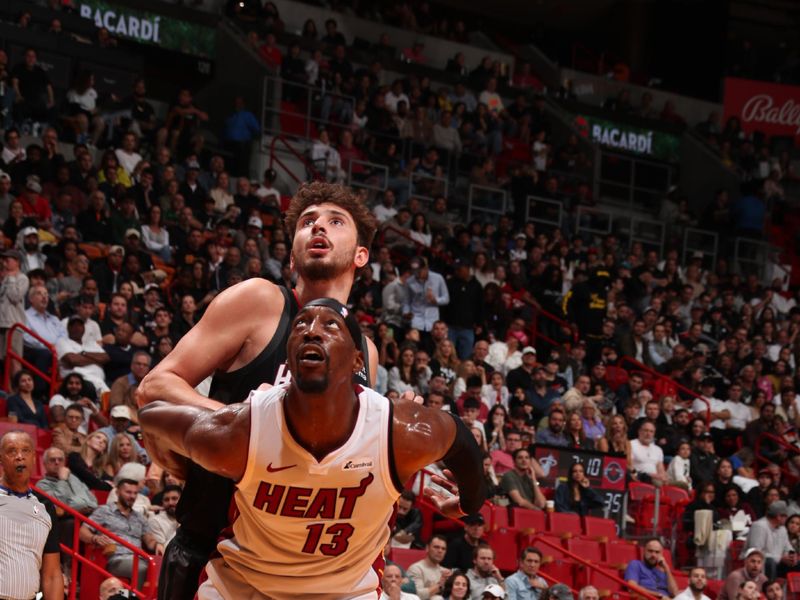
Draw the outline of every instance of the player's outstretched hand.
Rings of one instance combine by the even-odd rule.
[[[413,390],[407,390],[400,395],[399,401],[411,402],[412,401],[418,404],[423,404],[424,400],[422,396],[417,395],[415,396]]]
[[[423,494],[441,513],[450,518],[457,519],[466,515],[460,508],[460,498],[458,494],[458,488],[454,480],[453,473],[449,470],[445,469],[443,472],[445,476],[431,475],[431,481],[451,493],[447,495],[431,487],[424,487]]]

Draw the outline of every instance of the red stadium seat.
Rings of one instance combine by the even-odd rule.
[[[662,498],[665,496],[672,504],[676,504],[680,503],[689,502],[690,498],[690,495],[688,491],[682,488],[675,486],[664,486],[661,488],[662,494]]]
[[[597,517],[583,516],[583,533],[585,536],[606,541],[617,538],[617,526],[614,520]]]
[[[564,544],[567,550],[584,559],[596,562],[603,562],[603,554],[600,542],[584,538],[576,537],[564,540]]]
[[[546,513],[540,510],[535,510],[516,507],[511,509],[511,523],[514,528],[521,530],[532,530],[532,532],[541,532],[546,530]]]
[[[580,587],[587,585],[591,585],[597,588],[600,596],[607,596],[625,589],[622,583],[613,577],[621,578],[621,574],[618,570],[608,569],[599,570],[597,569],[579,569],[580,576],[576,580],[576,585],[580,583]]]
[[[716,579],[708,579],[706,589],[705,587],[705,592],[712,600],[716,600],[724,584],[724,580]],[[800,584],[800,573],[797,573],[798,577],[798,584]],[[791,577],[791,572],[788,576]]]
[[[605,550],[604,557],[605,563],[616,565],[627,565],[630,561],[639,559],[639,548],[635,543],[624,540],[610,540],[603,545]]]
[[[516,571],[518,567],[517,539],[518,533],[515,529],[506,528],[504,527],[493,530],[486,535],[486,540],[491,547],[495,550],[495,565],[499,568],[501,572],[508,573]]]
[[[96,498],[99,505],[103,505],[107,503],[108,495],[109,497],[110,492],[106,490],[92,490],[92,492]]]
[[[640,501],[646,498],[655,496],[655,486],[649,484],[638,482],[631,482],[629,485],[629,493],[631,501]]]
[[[519,533],[519,544],[520,548],[531,546],[536,547],[541,550],[545,558],[550,557],[553,559],[562,558],[567,558],[562,542],[561,538],[555,535],[538,533],[534,534]]]
[[[619,387],[627,383],[629,377],[627,371],[621,367],[609,366],[606,367],[606,382],[612,391],[616,392]]]
[[[582,531],[581,523],[581,519],[579,515],[570,513],[559,513],[553,512],[548,514],[548,531],[559,535],[562,537],[569,537],[581,535]]]
[[[503,527],[507,527],[511,524],[509,522],[508,507],[500,506],[485,503],[481,508],[480,512],[484,518],[486,526],[486,531]]]
[[[561,583],[565,583],[571,587],[574,585],[575,573],[575,566],[580,570],[581,565],[575,565],[572,560],[559,558],[554,559],[546,558],[540,567],[540,572],[545,574]]]
[[[679,590],[684,590],[688,587],[689,581],[689,576],[682,572],[674,571],[674,569],[672,573],[677,585]]]
[[[0,398],[0,418],[7,418],[7,403],[5,398],[3,397],[4,398]]]
[[[421,549],[413,549],[391,548],[388,557],[390,561],[401,567],[404,571],[407,570],[410,565],[426,557],[426,551]]]

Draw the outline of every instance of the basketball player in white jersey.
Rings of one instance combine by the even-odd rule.
[[[394,405],[372,390],[353,384],[353,374],[363,369],[363,355],[356,345],[361,333],[355,318],[336,300],[325,298],[308,302],[291,322],[286,355],[293,377],[290,383],[251,393],[249,402],[227,406],[215,411],[200,407],[181,407],[154,401],[139,412],[147,443],[168,460],[179,462],[186,458],[237,482],[236,500],[240,515],[233,527],[234,538],[219,543],[221,558],[213,559],[207,567],[209,579],[198,589],[199,600],[287,600],[294,597],[318,600],[377,600],[379,578],[372,565],[389,539],[388,520],[403,483],[424,466],[442,458],[458,484],[461,494],[447,498],[429,491],[425,493],[446,514],[453,517],[478,511],[485,496],[479,447],[461,420],[445,412],[432,410],[408,401]]]

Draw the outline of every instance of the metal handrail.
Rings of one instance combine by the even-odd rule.
[[[31,329],[22,323],[14,323],[9,329],[6,338],[6,357],[3,378],[3,387],[8,391],[10,382],[12,362],[13,359],[17,360],[24,366],[43,379],[49,382],[50,392],[50,396],[55,395],[58,387],[58,360],[57,353],[54,346]],[[51,364],[52,374],[49,376],[22,356],[12,350],[13,332],[18,329],[22,330],[44,345],[47,350],[51,353],[52,359]]]
[[[132,574],[131,582],[135,581],[136,585],[121,582],[125,588],[144,600],[153,600],[157,597],[158,577],[158,570],[154,558],[143,550],[134,546],[122,538],[35,486],[34,490],[46,498],[56,506],[76,520],[73,530],[72,548],[62,543],[59,547],[72,558],[70,584],[68,594],[68,600],[77,600],[78,566],[79,562],[85,568],[89,568],[108,577],[114,577],[111,573],[79,553],[80,541],[79,536],[80,528],[79,524],[85,523],[102,534],[108,537],[118,544],[128,549],[133,553]],[[149,589],[146,593],[138,589],[138,562],[140,558],[148,563],[147,577],[144,585]]]
[[[629,363],[637,369],[645,372],[660,380],[665,380],[676,387],[678,391],[682,391],[695,399],[700,400],[706,404],[706,424],[710,424],[711,420],[711,413],[710,402],[700,394],[697,393],[670,377],[659,372],[629,356],[622,356],[618,361],[617,366],[624,368],[622,363]]]
[[[535,534],[531,537],[539,544],[554,548],[569,558],[590,569],[594,569],[610,579],[621,585],[627,590],[647,600],[658,600],[659,597],[654,594],[650,594],[640,588],[635,588],[622,578],[615,574],[611,571],[597,565],[591,561],[582,557],[543,537],[539,534]]]
[[[303,181],[297,178],[292,172],[275,154],[275,146],[278,141],[282,142],[288,151],[302,162],[306,168],[312,175],[315,181],[321,181],[325,178],[316,170],[311,162],[303,154],[299,152],[293,147],[288,139],[283,134],[275,135],[270,144],[270,161],[269,168],[273,168],[273,163],[277,163],[280,166],[298,183],[303,183]]]
[[[768,464],[772,464],[772,461],[769,460],[761,454],[761,447],[764,439],[770,439],[785,449],[795,454],[800,454],[800,449],[777,435],[767,432],[762,432],[757,439],[754,449],[754,455],[756,460],[760,460]],[[784,463],[781,467],[782,473],[795,477]]]

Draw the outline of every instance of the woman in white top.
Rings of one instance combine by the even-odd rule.
[[[89,141],[89,135],[91,127],[91,141],[95,146],[105,129],[105,122],[99,115],[97,109],[98,92],[94,88],[95,79],[92,71],[82,70],[77,76],[71,88],[67,91],[66,98],[69,105],[68,115],[63,120],[73,129],[78,142],[83,143]]]
[[[426,247],[430,246],[432,237],[425,215],[422,213],[416,213],[413,217],[411,226],[409,233],[410,238],[416,242]]]
[[[171,250],[168,230],[162,224],[162,211],[160,205],[152,205],[148,214],[148,222],[142,226],[142,239],[144,244],[148,251],[157,255],[166,262],[170,262],[171,258]]]
[[[215,187],[210,191],[209,195],[214,201],[214,211],[221,215],[225,213],[230,206],[234,204],[234,199],[232,195],[229,191],[229,177],[228,173],[223,171],[217,177],[217,181]]]

